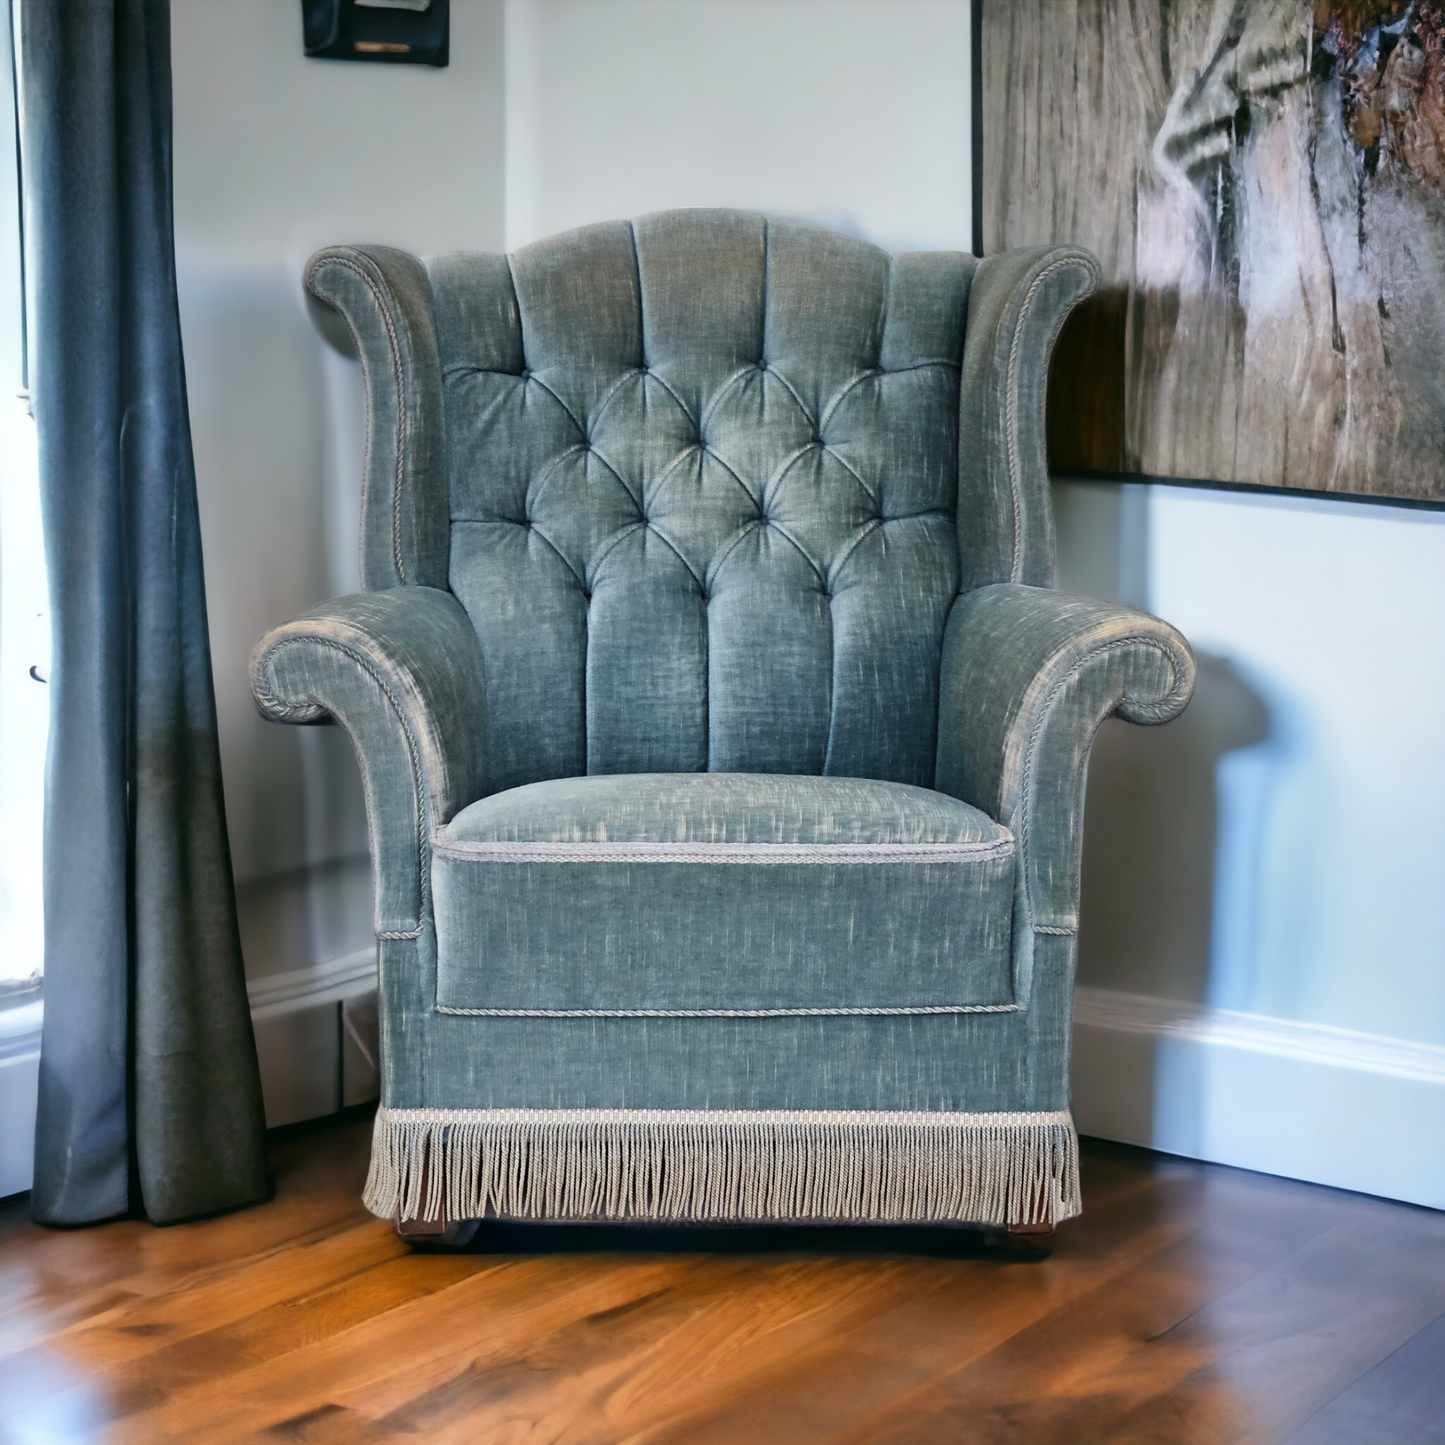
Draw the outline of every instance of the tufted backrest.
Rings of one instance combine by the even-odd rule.
[[[444,404],[450,520],[448,583],[476,625],[486,669],[488,790],[556,776],[621,772],[715,770],[847,775],[932,784],[941,634],[958,586],[958,379],[973,258],[948,252],[892,256],[856,239],[741,213],[671,212],[584,228],[503,256],[469,253],[427,260]]]

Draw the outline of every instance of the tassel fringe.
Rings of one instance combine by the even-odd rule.
[[[1077,1138],[1070,1112],[964,1113],[811,1111],[392,1109],[378,1109],[365,1205],[379,1217],[457,1221],[490,1217],[554,1220],[941,1222],[1005,1225],[1052,1224],[1079,1213]]]

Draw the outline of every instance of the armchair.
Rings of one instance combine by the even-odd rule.
[[[681,211],[583,228],[516,252],[418,258],[381,247],[331,247],[309,263],[307,289],[345,319],[364,370],[368,417],[362,548],[365,593],[328,604],[265,636],[252,658],[255,698],[271,719],[344,725],[362,765],[372,843],[380,962],[382,1085],[366,1204],[415,1234],[489,1216],[558,1219],[950,1221],[1045,1229],[1080,1208],[1068,1074],[1084,762],[1104,716],[1161,723],[1183,709],[1193,685],[1193,658],[1178,632],[1144,613],[1052,592],[1053,539],[1043,439],[1045,369],[1064,316],[1097,282],[1089,254],[1060,246],[976,260],[954,253],[891,255],[844,236],[731,211]]]

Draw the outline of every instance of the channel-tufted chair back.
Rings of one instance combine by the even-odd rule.
[[[892,256],[856,239],[748,214],[682,211],[588,227],[503,256],[469,253],[428,260],[443,390],[451,525],[448,582],[476,626],[486,667],[488,791],[559,775],[699,770],[848,775],[932,785],[941,636],[958,581],[958,380],[972,258],[950,252]]]

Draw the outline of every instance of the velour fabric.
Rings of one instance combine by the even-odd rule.
[[[367,420],[363,486],[361,569],[365,587],[380,590],[400,585],[446,587],[448,546],[445,433],[431,291],[425,267],[412,255],[386,247],[339,247],[317,253],[307,267],[305,282],[309,294],[344,317],[365,373]]]
[[[901,1219],[959,1158],[989,1178],[1042,1181],[1050,1220],[1077,1207],[1069,1169],[1068,1075],[1084,764],[1102,717],[1164,722],[1187,702],[1194,671],[1184,639],[1145,613],[1056,594],[1042,415],[1051,348],[1070,307],[1096,285],[1094,259],[1068,246],[973,259],[936,253],[891,257],[857,240],[733,211],[681,211],[583,228],[504,256],[464,253],[419,261],[375,247],[332,247],[313,261],[307,285],[343,315],[365,368],[370,421],[364,549],[370,594],[332,604],[262,640],[252,666],[260,706],[278,720],[339,719],[353,735],[366,779],[377,880],[384,1111],[370,1206],[437,1212],[488,1173],[530,1159],[518,1198],[545,1217],[550,1191],[594,1179],[623,1199],[639,1179],[691,1178],[713,1200],[747,1176],[768,1201],[843,1158],[883,1179]],[[908,1164],[917,1114],[948,1116],[952,1143]],[[800,1183],[800,1211],[825,1210],[828,1193]],[[1000,1193],[980,1218],[1017,1220]]]
[[[377,936],[415,936],[428,910],[431,834],[480,793],[485,736],[481,729],[485,690],[476,636],[463,609],[450,593],[422,587],[402,587],[344,598],[317,608],[267,635],[252,654],[252,689],[262,713],[278,721],[313,722],[334,716],[351,734],[362,770],[374,859]]]
[[[1002,582],[1051,587],[1054,580],[1054,537],[1046,449],[1045,410],[1049,361],[1061,327],[1074,306],[1096,290],[1100,272],[1094,257],[1079,248],[1054,246],[1016,249],[980,262],[969,297],[968,333],[964,349],[959,430],[960,587],[964,590]]]
[[[1008,832],[974,806],[930,789],[865,779],[759,774],[670,774],[665,773],[563,779],[528,785],[493,795],[462,810],[444,831],[449,842],[893,845],[999,843],[1009,840]]]
[[[452,257],[430,262],[450,457],[451,586],[476,623],[488,679],[488,789],[567,775],[708,770],[871,776],[924,785],[932,778],[938,647],[956,583],[958,369],[972,260],[948,254],[896,258],[854,239],[737,213],[680,212],[587,228],[522,249],[504,266],[491,257]]]
[[[19,18],[28,254],[33,258],[33,386],[53,636],[44,846],[45,990],[32,1212],[44,1224],[80,1224],[138,1209],[158,1223],[206,1214],[260,1200],[267,1192],[262,1101],[240,954],[222,796],[198,519],[175,284],[172,231],[169,12],[164,0],[92,0],[84,5],[22,0]]]
[[[438,946],[437,1007],[481,1012],[735,1013],[941,1011],[1012,1007],[1010,953],[1015,846],[1007,831],[970,806],[924,789],[865,780],[745,774],[590,777],[525,786],[473,804],[438,833],[434,846],[433,889]]]
[[[383,1102],[391,1108],[548,1108],[911,1110],[1054,1110],[1068,1107],[1070,1007],[1075,939],[1041,934],[1036,941],[1033,992],[1028,1007],[1010,1011],[933,1014],[790,1015],[777,1017],[500,1017],[440,1013],[436,1009],[437,963],[435,931],[429,924],[416,939],[383,941],[381,948]]]
[[[1092,740],[1102,720],[1114,712],[1137,723],[1163,723],[1180,713],[1193,691],[1195,668],[1189,647],[1178,631],[1149,614],[1118,604],[1058,594],[1049,589],[999,584],[960,596],[951,613],[943,651],[937,788],[969,802],[1010,828],[1019,843],[1015,987],[1026,1000],[1034,939],[1040,932],[1077,933],[1084,770]]]

